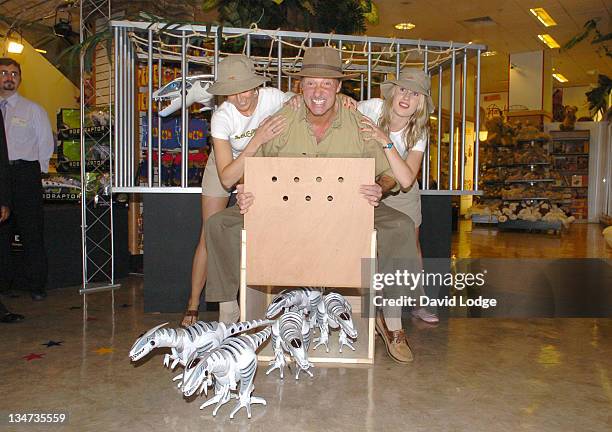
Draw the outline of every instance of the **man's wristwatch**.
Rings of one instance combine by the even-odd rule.
[[[393,148],[394,144],[391,142],[388,143],[381,146],[383,147],[381,148],[385,149],[389,149]]]

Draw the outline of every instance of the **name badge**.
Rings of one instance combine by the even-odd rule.
[[[27,124],[27,120],[19,117],[13,117],[10,124],[21,127],[25,127]]]

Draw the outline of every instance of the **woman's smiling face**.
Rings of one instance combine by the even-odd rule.
[[[405,88],[400,86],[394,86],[393,100],[392,107],[395,114],[401,117],[409,117],[413,116],[417,109],[420,102],[424,99],[424,95]]]

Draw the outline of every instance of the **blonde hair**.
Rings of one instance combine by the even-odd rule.
[[[419,94],[419,100],[417,108],[414,113],[409,119],[403,131],[402,138],[408,151],[421,139],[427,139],[429,132],[429,114],[427,110],[427,105],[424,94]],[[378,122],[379,127],[388,134],[390,134],[391,113],[392,109],[393,99],[399,87],[394,84],[392,93],[383,100],[382,112]]]

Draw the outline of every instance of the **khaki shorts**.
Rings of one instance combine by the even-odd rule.
[[[415,181],[412,188],[406,192],[401,191],[396,195],[390,195],[381,201],[390,207],[407,215],[413,220],[415,227],[419,227],[422,221],[421,210],[421,204],[418,181]]]
[[[202,180],[202,195],[213,197],[229,197],[230,193],[223,186],[220,181],[218,174],[213,150],[211,150],[205,169]]]

